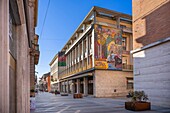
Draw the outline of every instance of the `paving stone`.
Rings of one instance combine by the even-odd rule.
[[[130,111],[125,109],[124,106],[124,102],[127,100],[125,99],[121,99],[101,98],[97,98],[85,97],[81,99],[75,99],[71,96],[73,95],[65,96],[63,96],[51,94],[46,92],[42,93],[40,93],[36,95],[36,109],[31,111],[31,113],[134,113],[134,111]],[[148,111],[142,111],[139,113],[170,113],[170,108],[164,108],[156,106],[152,106],[152,110]]]

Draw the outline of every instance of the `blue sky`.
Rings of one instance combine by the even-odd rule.
[[[38,77],[40,77],[45,73],[49,72],[50,68],[49,64],[57,52],[61,50],[68,40],[72,35],[81,22],[93,6],[97,6],[124,13],[132,15],[132,0],[50,0],[50,3],[46,19],[43,30],[43,33],[42,30],[43,23],[45,16],[45,14],[49,0],[39,0],[38,13],[38,22],[36,30],[36,34],[40,35],[41,33],[42,31],[42,34],[39,38],[40,52],[40,56],[39,63],[36,67],[36,71],[38,72]]]

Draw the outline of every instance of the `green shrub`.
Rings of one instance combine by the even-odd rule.
[[[139,101],[140,102],[144,101],[145,103],[148,99],[148,95],[146,95],[144,91],[130,91],[129,94],[130,99],[131,97],[131,101],[135,102]]]
[[[35,90],[33,89],[31,89],[30,92],[35,92]]]

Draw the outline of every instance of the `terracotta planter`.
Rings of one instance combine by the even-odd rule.
[[[61,93],[61,96],[68,96],[68,93]]]
[[[149,106],[151,105],[150,102],[125,102],[125,109],[135,111],[139,111],[150,110],[151,107]]]
[[[73,98],[82,98],[83,97],[81,93],[77,93],[73,95]]]
[[[61,93],[59,91],[55,91],[54,94],[56,95]]]

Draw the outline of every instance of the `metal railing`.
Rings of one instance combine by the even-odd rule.
[[[83,67],[77,68],[77,69],[70,72],[68,72],[68,69],[66,69],[61,72],[59,72],[59,77],[60,79],[68,76],[74,74],[84,71],[88,69],[92,68],[92,65],[88,65]]]
[[[133,65],[122,64],[122,69],[125,70],[133,71]]]
[[[132,33],[132,28],[128,27],[124,27],[121,29],[125,32]]]

